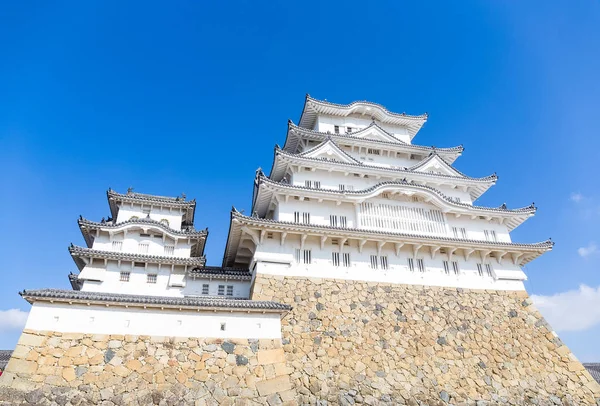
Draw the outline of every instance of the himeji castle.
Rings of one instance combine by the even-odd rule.
[[[534,204],[520,208],[484,207],[476,202],[498,179],[495,174],[479,178],[461,173],[452,165],[463,152],[463,146],[438,148],[415,145],[413,140],[429,118],[425,115],[398,114],[372,102],[354,102],[344,106],[307,97],[298,123],[288,122],[284,147],[276,146],[269,174],[257,169],[248,212],[232,209],[222,266],[207,266],[204,252],[209,230],[194,228],[203,218],[195,200],[146,194],[129,189],[125,194],[108,189],[109,216],[98,221],[78,218],[83,241],[68,248],[77,270],[68,274],[72,289],[27,289],[19,294],[32,305],[28,321],[0,379],[0,404],[205,405],[291,406],[308,405],[600,405],[600,386],[535,308],[525,289],[523,266],[553,248],[552,240],[530,243],[512,241],[511,232],[536,212]]]
[[[273,165],[268,176],[261,169],[256,172],[251,217],[233,210],[224,266],[251,268],[253,272],[291,276],[315,276],[384,282],[483,289],[522,290],[526,277],[521,267],[552,248],[553,242],[525,243],[513,242],[509,233],[534,214],[537,209],[532,205],[511,210],[504,204],[498,207],[484,207],[476,204],[476,200],[498,181],[495,174],[481,178],[473,178],[455,169],[452,164],[463,153],[463,147],[439,148],[414,145],[413,139],[427,120],[427,115],[414,116],[392,113],[379,105],[367,102],[339,105],[307,97],[298,125],[289,121],[286,141],[282,149],[276,145]]]

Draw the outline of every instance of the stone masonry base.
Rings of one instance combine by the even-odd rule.
[[[371,283],[339,280],[293,278],[258,275],[252,293],[252,299],[280,301],[295,308],[282,319],[283,340],[229,340],[132,336],[74,334],[25,330],[0,381],[0,404],[73,405],[302,405],[307,404],[428,405],[600,405],[600,387],[550,328],[523,292],[480,291]]]

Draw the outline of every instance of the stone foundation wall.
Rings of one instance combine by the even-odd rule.
[[[296,393],[292,387],[280,340],[213,340],[136,336],[92,335],[29,331],[25,330],[22,335],[4,374],[0,378],[0,404],[71,405],[176,405],[249,405],[282,404],[296,399]]]
[[[600,387],[553,332],[523,292],[479,291],[346,281],[292,278],[258,275],[252,293],[253,299],[280,301],[295,308],[282,319],[283,340],[229,340],[71,334],[48,332],[24,331],[5,373],[0,379],[0,404],[105,405],[302,405],[306,404],[431,405],[600,405]]]
[[[600,387],[551,329],[523,292],[478,291],[457,289],[355,282],[342,280],[293,278],[258,275],[251,298],[258,300],[273,300],[292,305],[295,309],[282,320],[284,348],[288,365],[295,371],[290,376],[302,402],[315,404],[318,398],[345,405],[362,402],[369,404],[417,404],[434,405],[440,403],[479,405],[510,404],[553,404],[600,405]]]

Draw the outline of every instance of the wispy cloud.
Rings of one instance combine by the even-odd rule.
[[[584,258],[588,257],[590,255],[594,254],[598,252],[598,248],[595,243],[591,242],[590,242],[587,247],[581,247],[577,250],[579,255]]]
[[[24,327],[29,313],[18,309],[10,309],[8,310],[0,310],[0,333],[11,331],[20,330]]]
[[[581,202],[584,198],[584,196],[580,193],[576,192],[572,192],[570,196],[570,200],[576,203],[577,203]]]
[[[538,295],[532,295],[531,298],[535,305],[550,324],[556,331],[582,331],[590,328],[600,323],[600,286],[595,288],[582,284],[578,290],[573,290],[555,294],[550,296]]]

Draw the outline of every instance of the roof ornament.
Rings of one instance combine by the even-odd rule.
[[[501,209],[505,210],[507,209],[507,205],[508,204],[504,203],[500,206]]]
[[[186,195],[183,191],[181,194],[182,199],[185,200],[186,200]]]
[[[150,213],[148,212],[146,216],[146,219],[150,220]]]
[[[127,194],[133,194],[134,189],[133,187],[129,187],[127,190]]]
[[[253,216],[251,217],[258,218],[258,214],[257,211],[254,211],[252,215]]]
[[[105,224],[106,222],[105,217],[102,217],[101,222],[101,224]]]

